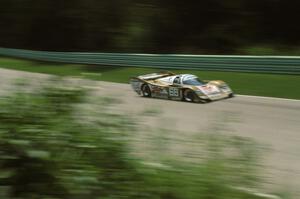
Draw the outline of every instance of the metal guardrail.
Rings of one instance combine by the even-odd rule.
[[[111,66],[120,66],[142,67],[166,69],[192,69],[199,70],[222,71],[249,72],[286,74],[291,74],[300,75],[300,57],[292,56],[235,56],[199,55],[191,55],[169,54],[140,54],[118,53],[102,53],[58,52],[36,51],[4,48],[0,48],[0,55],[44,61],[84,64],[106,65]]]

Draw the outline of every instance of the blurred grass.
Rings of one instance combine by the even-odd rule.
[[[231,86],[235,93],[239,94],[263,96],[276,97],[295,99],[300,99],[300,75],[285,75],[267,74],[249,73],[227,72],[200,71],[196,70],[171,70],[176,73],[189,73],[197,75],[202,79],[210,80],[217,79],[224,80]],[[128,83],[130,77],[153,72],[156,72],[160,69],[126,67],[122,67],[100,66],[56,63],[42,62],[0,57],[0,67],[10,69],[58,75],[63,76],[78,76],[94,80],[108,81],[122,83]]]
[[[153,157],[154,162],[150,164],[144,164],[147,159],[140,159],[131,155],[131,149],[129,143],[131,137],[138,130],[136,121],[124,114],[116,114],[109,112],[109,108],[114,105],[114,100],[106,98],[95,99],[87,90],[56,79],[41,83],[39,88],[29,91],[33,84],[17,84],[6,97],[0,98],[0,168],[0,193],[1,199],[51,199],[97,199],[101,198],[112,199],[122,198],[135,199],[216,199],[261,199],[234,187],[260,188],[259,163],[260,147],[251,139],[232,136],[220,135],[214,132],[199,137],[196,141],[201,150],[202,154],[196,157],[198,161],[193,164],[185,162],[168,155],[168,150]],[[165,141],[157,144],[163,145]]]

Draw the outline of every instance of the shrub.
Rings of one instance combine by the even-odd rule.
[[[222,136],[215,134],[208,136],[203,136],[199,142],[202,147],[202,159],[192,164],[188,164],[171,158],[160,160],[157,164],[145,165],[130,155],[130,149],[128,143],[129,134],[138,130],[132,120],[124,115],[115,113],[107,110],[116,101],[112,99],[91,97],[86,90],[56,80],[39,86],[28,86],[24,84],[19,84],[14,93],[0,99],[0,198],[37,199],[97,199],[101,198],[110,199],[122,198],[155,199],[251,199],[255,197],[237,189],[239,187],[255,187],[257,183],[256,168],[256,148],[252,141],[236,137]]]

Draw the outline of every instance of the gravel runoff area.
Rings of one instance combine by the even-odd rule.
[[[115,108],[129,115],[139,114],[144,111],[151,110],[157,111],[157,116],[147,116],[141,121],[150,128],[162,127],[168,130],[168,135],[174,137],[179,137],[183,138],[202,132],[209,132],[211,128],[223,133],[237,135],[251,138],[271,149],[266,152],[263,163],[265,167],[265,174],[268,178],[268,181],[272,183],[272,187],[278,190],[286,188],[300,197],[300,100],[291,100],[246,96],[238,96],[234,98],[219,101],[206,104],[198,104],[156,99],[143,98],[134,93],[128,84],[124,84],[95,81],[88,86],[95,88],[96,93],[102,95],[116,97],[123,101]],[[0,69],[0,95],[5,90],[9,90],[13,81],[19,78],[28,78],[35,81],[49,77],[47,75],[10,70],[4,69]],[[179,134],[177,132],[184,132]]]

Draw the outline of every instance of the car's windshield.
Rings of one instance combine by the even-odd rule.
[[[185,80],[184,79],[183,84],[197,86],[203,85],[206,83],[202,81],[198,78],[193,78],[191,79]]]

